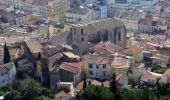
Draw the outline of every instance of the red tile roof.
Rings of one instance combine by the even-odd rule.
[[[112,54],[116,52],[116,51],[120,50],[120,47],[117,46],[110,42],[101,42],[96,45],[88,49],[90,50],[87,51],[93,51],[99,54],[109,54],[107,53]]]
[[[127,64],[127,59],[120,57],[115,57],[111,65],[115,65],[114,66],[118,65],[122,65]]]
[[[77,91],[81,91],[79,90],[83,89],[83,81],[82,81],[77,85],[75,90]]]
[[[70,72],[75,73],[80,72],[81,68],[81,63],[79,62],[70,63],[66,62],[64,62],[60,65],[60,69],[61,68]]]
[[[11,62],[1,65],[0,66],[0,74],[1,74],[13,68],[14,66],[13,67],[13,62]]]

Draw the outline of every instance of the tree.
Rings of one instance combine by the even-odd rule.
[[[83,59],[81,65],[81,77],[83,80],[83,88],[84,90],[87,86],[87,74],[86,67],[87,65],[85,64],[87,64],[85,59]]]
[[[38,82],[38,81],[35,80],[30,78],[26,78],[28,79],[24,79],[23,81],[19,80],[21,81],[17,81],[11,84],[12,85],[7,85],[1,88],[0,91],[0,95],[6,95],[7,99],[4,100],[8,100],[33,100],[35,98],[37,100],[36,98],[38,97],[42,97],[43,99],[44,100],[52,100],[54,99],[54,95],[51,93],[49,89],[41,86]],[[40,100],[42,100],[41,98]]]
[[[5,41],[4,50],[4,59],[3,57],[4,64],[8,63],[12,60],[10,58],[10,53],[8,48],[6,44],[6,43]]]
[[[163,100],[161,99],[160,99],[159,95],[158,97],[155,91],[151,89],[147,88],[143,88],[145,89],[122,89],[121,91],[123,95],[122,94],[122,99],[125,100]]]
[[[84,89],[77,93],[79,94],[76,95],[76,99],[79,100],[114,100],[114,94],[106,88],[104,87],[97,86],[93,85],[89,85],[88,87]]]
[[[118,100],[122,100],[122,98],[120,92],[120,88],[119,90],[118,85],[119,85],[116,79],[116,72],[114,70],[111,81],[110,82],[110,88],[113,94],[114,92],[115,96],[115,99]]]
[[[41,88],[41,86],[36,80],[32,79],[28,79],[25,81],[24,90],[24,94],[25,98],[28,98],[26,99],[30,100],[35,97],[38,96],[40,96],[42,91]]]
[[[170,83],[169,82],[163,83],[162,83],[158,81],[157,82],[156,87],[158,94],[163,95],[169,95],[170,93]]]
[[[87,86],[86,77],[84,77],[83,82],[83,88],[84,90]]]
[[[49,83],[50,85],[49,80],[50,80],[49,73],[48,63],[48,59],[44,57],[41,59],[42,66],[41,70],[42,74],[41,78],[42,77],[41,79],[43,80],[41,80],[43,84],[44,85],[48,87],[49,87]]]
[[[32,76],[33,70],[32,64],[26,64],[22,66],[17,68],[17,78],[26,78],[28,76]]]
[[[110,88],[113,93],[116,93],[117,91],[117,86],[118,88],[117,84],[118,86],[116,79],[116,74],[117,73],[113,72],[112,78],[110,82]]]

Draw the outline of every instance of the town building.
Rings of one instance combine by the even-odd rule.
[[[16,73],[16,69],[14,63],[12,62],[8,62],[10,63],[0,65],[0,88],[10,83],[12,83],[15,78]]]
[[[108,19],[100,20],[85,24],[73,24],[71,28],[70,29],[70,33],[72,36],[72,44],[77,50],[81,52],[85,49],[88,48],[91,43],[93,44],[98,43],[102,41],[109,41],[123,48],[127,47],[126,46],[126,28],[125,28],[123,23],[120,21],[116,19],[112,19],[110,18]]]
[[[0,22],[5,23],[9,23],[11,25],[22,25],[27,23],[28,21],[32,16],[30,14],[18,11],[9,11],[1,10],[0,13],[1,13],[0,18],[1,19]]]
[[[94,79],[103,80],[107,80],[111,78],[112,73],[112,69],[110,63],[111,63],[111,59],[107,58],[109,57],[104,57],[96,55],[88,55],[86,56],[87,62],[86,60],[87,64],[87,68],[89,77]]]
[[[78,82],[79,82],[81,77],[80,78],[81,68],[81,62],[67,63],[69,62],[63,62],[58,68],[57,66],[51,69],[50,72],[50,90],[52,91],[56,91],[57,89],[57,83],[62,82],[73,82],[73,85],[76,86],[77,86]]]
[[[53,19],[54,18],[58,19],[59,17],[59,19],[64,17],[65,16],[65,12],[69,10],[70,8],[70,1],[68,0],[61,0],[63,1],[57,0],[2,0],[0,3],[3,4],[7,5],[12,6],[15,8],[26,11],[31,12],[31,13],[36,15],[49,17]]]
[[[138,32],[141,33],[153,34],[164,33],[167,29],[167,24],[166,20],[162,19],[160,19],[157,17],[146,17],[144,18],[139,20],[138,27]]]

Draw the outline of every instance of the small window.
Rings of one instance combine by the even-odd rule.
[[[92,75],[93,75],[93,71],[89,71],[89,74]]]
[[[100,68],[98,66],[98,65],[96,65],[96,69]]]
[[[84,39],[83,36],[81,40],[83,43]]]
[[[85,30],[81,29],[81,34],[84,35],[84,31]]]
[[[104,69],[106,69],[106,65],[104,63],[103,68]]]
[[[121,33],[119,32],[118,36],[118,40],[121,41]]]
[[[89,68],[93,68],[92,64],[89,64]]]

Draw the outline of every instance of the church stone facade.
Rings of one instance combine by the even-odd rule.
[[[109,41],[123,48],[127,47],[126,46],[126,29],[123,23],[120,21],[116,19],[108,18],[109,19],[100,20],[93,22],[85,24],[73,24],[71,28],[70,27],[70,32],[72,36],[72,45],[77,48],[77,50],[81,52],[82,51],[89,47],[92,44],[98,43],[102,41],[105,42],[105,41]]]

